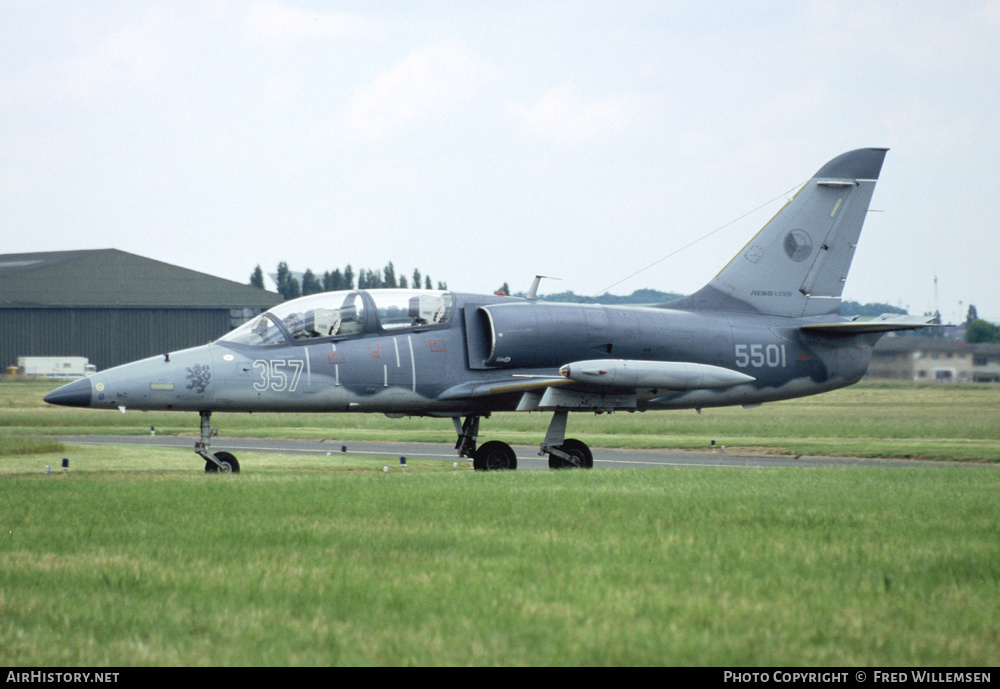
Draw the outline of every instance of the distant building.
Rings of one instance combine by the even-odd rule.
[[[973,380],[976,382],[1000,382],[1000,344],[984,344],[969,345],[973,348]]]
[[[281,301],[281,295],[114,249],[0,255],[0,368],[16,365],[19,356],[86,356],[99,370],[131,361],[208,342]]]
[[[888,336],[882,338],[874,348],[867,377],[874,378],[921,381],[962,382],[1000,382],[1000,344],[972,344],[951,340],[926,337],[896,337]]]

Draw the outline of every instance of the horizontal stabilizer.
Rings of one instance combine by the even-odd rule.
[[[857,320],[828,323],[815,323],[802,326],[801,330],[838,335],[850,335],[866,333],[879,333],[895,331],[914,330],[936,325],[933,317],[923,317],[889,314],[883,314],[873,319],[861,321]]]

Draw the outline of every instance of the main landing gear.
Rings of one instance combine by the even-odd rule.
[[[485,443],[477,448],[476,442],[478,436],[480,416],[476,415],[469,415],[462,424],[457,416],[453,418],[458,437],[456,449],[461,457],[470,457],[473,461],[473,468],[478,471],[503,470],[513,470],[517,468],[517,458],[512,448],[508,444],[501,441],[490,441]]]
[[[568,418],[568,411],[556,411],[554,414],[540,448],[539,455],[549,454],[549,469],[576,468],[593,468],[593,456],[590,449],[584,442],[574,439],[566,439],[565,434]]]
[[[476,443],[478,435],[480,417],[476,415],[468,415],[462,424],[457,416],[453,420],[458,436],[456,446],[459,456],[472,458],[475,471],[512,470],[517,469],[517,458],[511,446],[501,441],[489,441],[477,447]],[[577,467],[582,468],[593,468],[593,455],[588,446],[580,440],[564,438],[568,417],[568,411],[556,411],[539,450],[539,456],[549,455],[549,468],[556,469]]]
[[[210,453],[211,437],[217,435],[218,431],[212,429],[210,423],[211,411],[201,411],[201,433],[200,438],[195,444],[195,450],[197,454],[206,460],[205,473],[240,473],[240,466],[235,456],[228,452]]]

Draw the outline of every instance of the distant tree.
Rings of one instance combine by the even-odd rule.
[[[649,289],[639,289],[628,295],[617,295],[605,293],[593,297],[577,295],[574,291],[568,291],[544,295],[538,297],[540,301],[579,303],[583,302],[608,305],[630,304],[643,305],[661,304],[680,298],[680,294]]]
[[[287,300],[293,299],[301,296],[301,289],[298,281],[291,273],[286,262],[279,262],[277,269],[277,285],[279,293]]]
[[[301,287],[302,296],[319,293],[323,291],[323,286],[319,279],[315,275],[311,269],[307,269],[303,275]]]
[[[886,313],[906,315],[907,311],[899,307],[892,306],[885,303],[868,303],[864,304],[854,301],[845,300],[840,304],[839,311],[839,315],[849,317],[853,316],[870,317],[876,317]]]
[[[323,285],[324,291],[334,291],[343,289],[343,276],[340,270],[336,269],[337,270],[325,272],[323,278]]]
[[[507,295],[511,294],[509,286],[506,280],[496,291],[497,294]]]
[[[286,262],[279,262],[275,276],[278,291],[286,300],[326,291],[350,290],[355,288],[355,281],[358,289],[391,288],[407,288],[420,289],[422,283],[424,289],[430,290],[434,289],[430,275],[423,275],[419,269],[414,269],[411,284],[406,276],[397,275],[393,262],[389,261],[382,270],[361,269],[356,273],[349,263],[343,270],[337,269],[318,275],[308,268],[302,275],[301,282],[294,275]],[[263,269],[258,265],[250,276],[250,285],[265,289]],[[447,290],[447,283],[440,280],[437,284],[437,290]],[[509,294],[509,287],[506,281],[501,289]]]
[[[978,320],[978,314],[975,305],[970,304],[968,310],[966,320],[966,325],[970,325],[973,321]]]
[[[969,343],[1000,343],[1000,326],[981,319],[976,319],[968,324],[966,332],[966,341]]]
[[[628,298],[631,303],[644,304],[660,304],[676,300],[684,296],[678,293],[666,292],[646,288],[635,290]]]
[[[361,269],[358,278],[358,289],[375,289],[383,287],[384,285],[381,271],[369,269]]]
[[[264,277],[262,269],[260,265],[258,264],[253,272],[250,277],[249,285],[263,289],[264,287]]]
[[[398,286],[393,263],[390,261],[383,270],[384,278],[381,286],[388,288],[395,288]]]

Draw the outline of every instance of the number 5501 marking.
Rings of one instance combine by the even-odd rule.
[[[766,345],[760,344],[735,344],[735,362],[738,367],[743,368],[750,366],[758,368],[766,366],[774,368],[786,366],[786,352],[785,345],[770,344]]]

